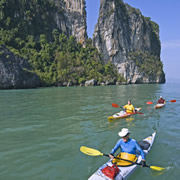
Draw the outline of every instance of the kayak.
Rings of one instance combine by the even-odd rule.
[[[108,120],[113,120],[123,118],[129,117],[130,116],[136,114],[136,112],[134,113],[127,113],[123,111],[120,111],[120,112],[108,117]],[[135,111],[139,111],[142,109],[140,108],[135,108]]]
[[[157,104],[153,107],[156,109],[157,109],[161,108],[165,106],[165,104]]]
[[[124,166],[122,167],[118,166],[119,170],[119,173],[116,175],[115,180],[124,180],[128,179],[128,178],[136,169],[137,168],[141,166],[133,163],[132,165],[124,167]],[[102,165],[88,180],[110,180],[110,178],[103,174],[102,169],[103,169],[108,166],[113,166],[112,160],[109,160],[109,161]],[[150,150],[153,144],[156,134],[156,132],[155,131],[152,135],[146,138],[142,141],[138,142],[139,144],[143,150],[145,155],[146,156]],[[136,154],[137,158],[137,163],[140,163],[142,159],[142,157],[138,154]]]

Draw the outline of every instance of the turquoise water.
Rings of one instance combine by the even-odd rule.
[[[159,85],[136,85],[118,86],[96,87],[45,88],[25,90],[0,90],[0,140],[1,144],[0,149],[0,179],[7,180],[84,180],[94,173],[98,167],[107,161],[107,157],[93,157],[85,155],[79,150],[82,145],[97,149],[104,153],[109,153],[119,138],[117,134],[123,127],[128,127],[132,133],[131,137],[137,140],[141,140],[156,130],[157,134],[152,150],[147,157],[147,163],[156,166],[167,167],[167,170],[161,173],[152,170],[148,168],[140,168],[128,179],[133,180],[137,180],[141,179],[146,180],[160,180],[179,179],[180,175],[180,157],[179,153],[180,145],[180,84],[176,83],[167,83]],[[130,98],[135,107],[142,107],[142,111],[145,115],[133,115],[133,119],[123,119],[110,122],[106,118],[120,110],[111,106],[112,102],[121,105],[125,105]],[[168,100],[177,99],[176,103],[168,103],[163,109],[155,110],[152,105],[146,105],[147,100],[155,102],[160,95]]]

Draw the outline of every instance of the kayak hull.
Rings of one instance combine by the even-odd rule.
[[[119,173],[116,175],[115,180],[124,180],[128,179],[128,177],[140,166],[135,164],[130,166],[124,167],[118,167],[119,169]],[[113,165],[110,159],[109,161],[104,164],[91,176],[90,177],[88,180],[110,180],[110,178],[109,178],[102,173],[101,169],[102,169],[107,166],[111,166]],[[152,135],[144,139],[143,142],[147,143],[148,142],[150,146],[147,148],[149,149],[143,150],[145,155],[146,156],[152,147],[156,134],[156,133],[155,131]],[[142,157],[138,154],[136,154],[137,158],[137,163],[140,163],[142,159]]]
[[[119,112],[121,113],[117,113],[113,115],[108,117],[108,120],[113,120],[117,119],[126,118],[132,115],[137,114],[135,113],[128,113],[122,114],[123,111]],[[135,108],[135,109],[137,112],[141,110],[141,108]]]
[[[157,104],[153,107],[156,109],[162,108],[166,105],[164,104]]]

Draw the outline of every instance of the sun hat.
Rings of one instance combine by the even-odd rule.
[[[124,137],[128,134],[130,134],[130,131],[126,128],[122,128],[122,130],[117,134],[121,137]]]

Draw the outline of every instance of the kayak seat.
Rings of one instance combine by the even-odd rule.
[[[142,150],[149,150],[147,149],[151,146],[150,145],[147,141],[139,141],[138,143]]]
[[[116,157],[128,160],[134,162],[138,161],[137,160],[137,159],[136,155],[127,153],[125,152],[121,152],[121,153],[116,156]],[[126,161],[114,158],[112,161],[112,163],[117,165],[118,166],[129,166],[133,164],[133,163]]]

